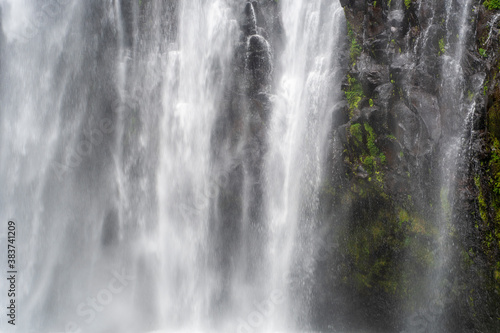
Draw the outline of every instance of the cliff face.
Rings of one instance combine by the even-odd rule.
[[[323,216],[335,225],[335,242],[339,244],[328,263],[317,268],[317,301],[314,308],[315,320],[322,327],[371,329],[385,332],[469,331],[493,331],[499,327],[500,243],[500,172],[500,110],[499,65],[498,4],[494,1],[389,1],[341,0],[347,21],[345,59],[347,70],[343,84],[346,100],[334,132],[335,151],[322,198]]]
[[[263,177],[262,173],[263,159],[266,153],[268,144],[266,135],[271,107],[270,95],[275,75],[275,71],[283,37],[277,3],[272,1],[247,1],[239,19],[240,37],[234,49],[231,67],[231,75],[222,97],[221,112],[217,120],[217,126],[212,136],[214,150],[213,157],[221,171],[220,178],[220,193],[215,200],[217,204],[211,216],[211,233],[215,244],[221,244],[214,249],[213,257],[218,258],[214,264],[215,270],[222,273],[223,283],[214,301],[214,319],[224,318],[225,313],[219,313],[221,307],[231,308],[231,285],[235,267],[249,265],[251,272],[247,278],[254,283],[259,278],[255,268],[262,259],[263,239],[262,227],[263,213]],[[244,262],[235,263],[235,258],[245,257]],[[243,253],[248,249],[252,249],[250,253]]]
[[[335,244],[327,259],[316,264],[310,318],[315,329],[347,331],[356,330],[399,332],[495,331],[500,325],[500,251],[500,93],[498,73],[500,66],[498,25],[499,19],[496,2],[452,1],[340,0],[346,19],[344,53],[339,55],[345,74],[342,84],[345,100],[333,109],[332,144],[319,204],[319,219],[331,230],[328,244]],[[262,232],[263,213],[263,161],[267,153],[269,120],[273,111],[271,97],[282,72],[279,60],[285,40],[279,1],[254,1],[246,3],[240,18],[240,39],[234,50],[231,79],[224,95],[217,127],[213,137],[214,159],[227,176],[223,181],[211,227],[213,237],[220,246],[214,250],[219,260],[215,265],[229,285],[222,286],[215,305],[231,304],[226,297],[234,269],[233,259],[248,232],[249,267],[257,266],[264,256],[261,250],[266,242]],[[256,283],[260,278],[252,273],[247,279]]]

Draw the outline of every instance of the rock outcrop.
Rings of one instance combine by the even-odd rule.
[[[331,174],[321,200],[323,212],[335,227],[335,242],[339,244],[327,264],[317,267],[317,285],[313,312],[319,328],[326,329],[397,332],[493,331],[499,327],[500,243],[500,190],[496,190],[500,182],[500,126],[500,104],[498,39],[498,12],[494,1],[479,2],[405,1],[340,0],[347,19],[347,50],[348,68],[343,86],[347,103],[334,135],[340,146],[332,156]]]

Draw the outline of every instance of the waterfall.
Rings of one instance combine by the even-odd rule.
[[[213,152],[218,138],[216,122],[224,118],[222,101],[227,98],[233,78],[235,47],[241,38],[239,25],[242,7],[230,1],[146,2],[131,3],[116,1],[91,2],[59,1],[44,5],[34,1],[8,1],[2,1],[2,18],[5,41],[2,45],[2,182],[7,189],[2,196],[6,215],[19,222],[19,269],[21,278],[19,302],[24,314],[18,319],[23,329],[81,331],[199,330],[220,328],[235,332],[239,325],[254,327],[252,312],[259,311],[254,305],[280,294],[286,301],[271,318],[265,318],[257,330],[299,325],[290,321],[298,311],[304,321],[306,309],[299,310],[292,293],[300,290],[283,280],[288,269],[304,280],[312,278],[312,251],[307,245],[318,222],[314,220],[331,122],[331,105],[340,99],[340,88],[333,85],[339,65],[335,61],[343,18],[338,4],[296,2],[283,7],[288,44],[282,54],[268,45],[269,32],[263,32],[262,9],[247,3],[248,35],[241,43],[250,86],[241,86],[241,92],[255,98],[262,95],[269,100],[269,119],[262,137],[267,147],[258,162],[246,152],[263,147],[253,146],[255,119],[242,115],[243,128],[232,151]],[[240,219],[229,222],[239,226],[226,237],[213,234],[221,215],[221,194],[234,179],[230,172],[238,163],[243,169],[239,191],[242,204]],[[268,61],[282,64],[273,71],[276,84],[261,90],[262,76],[253,77],[253,62],[262,62],[260,52],[267,52]],[[116,275],[125,279],[123,288],[111,288]],[[300,302],[307,306],[307,291],[303,291]],[[241,244],[228,245],[233,237],[239,237]]]
[[[307,327],[307,307],[311,297],[311,282],[316,263],[318,246],[328,247],[328,241],[319,231],[322,225],[318,213],[320,191],[324,182],[326,160],[331,144],[330,133],[333,125],[335,106],[342,98],[340,87],[336,84],[342,74],[339,57],[345,23],[341,7],[336,3],[327,3],[321,1],[283,3],[282,8],[287,37],[289,41],[283,53],[283,72],[277,90],[269,134],[270,145],[266,167],[268,186],[267,198],[269,219],[271,234],[270,255],[272,259],[272,278],[274,288],[285,288],[286,307],[282,311],[295,314],[289,317],[283,314],[281,319],[282,325],[287,322],[293,329],[293,317],[302,327]]]
[[[463,166],[466,162],[467,148],[474,120],[474,113],[476,109],[476,97],[481,93],[480,89],[484,80],[484,75],[480,73],[468,79],[464,64],[465,48],[473,33],[470,22],[475,9],[472,1],[448,1],[444,3],[420,3],[419,9],[422,14],[431,7],[432,13],[427,29],[417,42],[412,55],[418,69],[435,66],[435,60],[424,63],[421,59],[432,59],[434,52],[430,42],[439,38],[439,54],[443,59],[438,70],[437,82],[441,83],[434,88],[440,93],[437,101],[440,110],[439,114],[423,117],[425,124],[435,142],[438,165],[436,179],[439,185],[439,211],[434,217],[437,227],[436,244],[433,250],[435,257],[434,267],[426,277],[422,277],[426,284],[425,291],[421,296],[423,306],[412,314],[406,324],[406,331],[411,332],[423,330],[444,331],[443,319],[447,314],[443,307],[451,307],[457,296],[452,294],[452,284],[456,284],[457,278],[452,272],[457,264],[457,254],[453,251],[456,247],[453,240],[459,227],[455,221],[458,208],[454,206],[457,202],[459,172],[464,172]],[[432,22],[441,19],[443,31],[433,30]],[[414,103],[422,105],[418,98],[412,99],[411,94],[421,94],[418,90],[407,93]],[[416,70],[413,75],[421,74]],[[412,80],[419,81],[414,76]]]
[[[7,251],[7,221],[16,222],[16,296],[6,299],[7,281],[2,274],[0,305],[4,310],[11,298],[17,306],[16,328],[2,316],[1,332],[239,332],[445,332],[466,308],[471,319],[478,311],[460,278],[470,275],[460,265],[463,237],[475,217],[459,216],[473,196],[467,186],[473,177],[482,196],[478,175],[465,175],[465,170],[482,163],[478,146],[487,107],[485,69],[493,66],[474,53],[474,39],[487,49],[498,44],[498,12],[481,21],[488,33],[481,39],[475,35],[484,8],[476,0],[394,0],[390,1],[318,0],[164,0],[0,0],[0,212],[0,248]]]

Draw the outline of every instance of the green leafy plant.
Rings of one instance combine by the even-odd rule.
[[[489,10],[491,10],[500,9],[500,0],[487,0],[482,4]]]
[[[441,55],[445,53],[445,43],[444,38],[441,38],[438,43],[439,43],[439,51],[438,55]]]
[[[497,138],[493,139],[492,152],[490,162],[490,168],[495,171],[493,171],[491,182],[493,186],[493,192],[498,195],[500,195],[500,173],[499,169],[500,163],[500,144]]]
[[[353,65],[355,64],[356,60],[361,53],[362,51],[362,47],[358,42],[355,33],[352,28],[348,20],[347,23],[348,37],[351,42],[350,49],[350,56],[352,63],[353,61]]]
[[[376,156],[379,154],[379,150],[376,145],[375,142],[376,137],[372,127],[369,124],[365,123],[364,126],[365,130],[367,133],[367,146],[371,156]]]
[[[352,116],[353,110],[357,108],[360,101],[362,100],[363,96],[363,91],[361,86],[354,77],[347,75],[348,81],[348,86],[345,91],[346,98],[348,102],[350,111],[350,116]]]
[[[350,125],[350,134],[360,142],[362,142],[362,135],[361,124],[357,123]]]

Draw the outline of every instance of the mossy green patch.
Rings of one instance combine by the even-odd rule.
[[[349,113],[351,118],[352,118],[354,110],[358,108],[358,104],[362,99],[364,95],[363,92],[361,85],[355,78],[349,75],[347,75],[348,83],[348,85],[345,91],[346,98],[348,102],[349,106]]]
[[[445,38],[440,38],[438,42],[439,46],[439,50],[438,55],[443,55],[445,52],[445,44],[446,46],[444,39]]]
[[[482,4],[489,10],[491,10],[500,9],[500,0],[487,0]]]
[[[363,140],[362,135],[362,131],[361,124],[357,123],[353,124],[352,124],[349,129],[351,135],[360,143],[362,143]]]
[[[364,127],[367,133],[367,146],[371,156],[376,156],[379,154],[379,150],[376,145],[375,143],[376,137],[374,133],[373,129],[368,123],[364,123]]]
[[[351,61],[354,65],[361,52],[362,52],[362,47],[358,42],[356,35],[351,26],[349,22],[350,21],[347,21],[348,39],[349,37],[350,47],[350,55]]]

